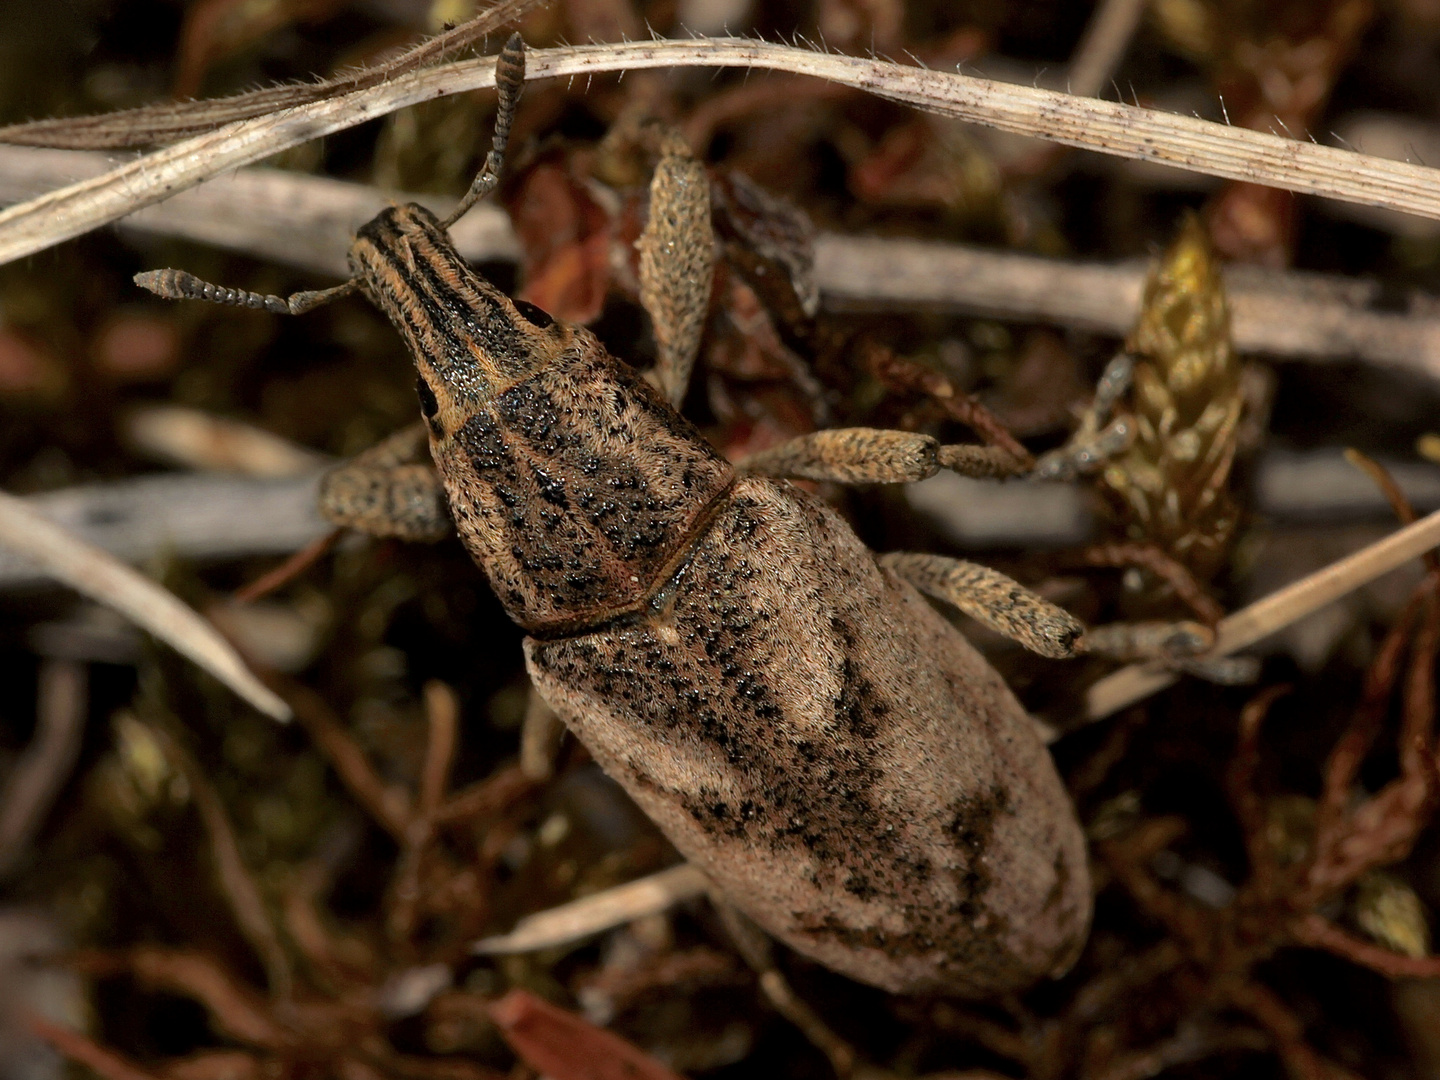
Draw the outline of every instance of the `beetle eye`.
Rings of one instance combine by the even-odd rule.
[[[437,414],[439,407],[438,402],[432,390],[423,377],[417,377],[416,390],[424,416],[431,419]]]
[[[518,299],[513,301],[517,310],[525,319],[538,328],[545,328],[553,324],[554,320],[552,316],[532,303]]]

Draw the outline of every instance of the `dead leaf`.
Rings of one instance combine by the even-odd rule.
[[[555,1080],[681,1080],[678,1075],[621,1037],[597,1027],[578,1016],[555,1006],[527,991],[518,989],[511,991],[489,1008],[491,1016],[512,1048],[528,1065]]]

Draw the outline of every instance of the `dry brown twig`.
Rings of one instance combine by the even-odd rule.
[[[30,743],[11,768],[0,791],[0,878],[9,873],[29,846],[78,759],[88,707],[88,672],[85,664],[76,660],[51,658],[42,663],[38,678],[36,731]]]
[[[1109,83],[1139,25],[1147,0],[1104,0],[1095,10],[1077,46],[1066,73],[1066,90],[1075,96],[1088,97],[1101,93]]]
[[[236,923],[265,968],[271,992],[279,998],[288,999],[293,995],[294,981],[290,963],[258,885],[243,859],[233,826],[218,793],[196,761],[174,736],[157,729],[156,734],[175,767],[184,775],[206,832],[217,877]]]
[[[528,80],[684,66],[768,68],[842,82],[927,111],[1072,146],[1290,190],[1440,218],[1435,170],[1138,107],[865,58],[830,54],[755,41],[703,38],[685,41],[630,42],[531,51],[526,62]],[[494,86],[494,62],[487,59],[413,71],[370,88],[249,119],[189,139],[120,166],[103,175],[36,198],[0,213],[0,262],[9,262],[90,230],[215,176],[305,142],[440,95]]]

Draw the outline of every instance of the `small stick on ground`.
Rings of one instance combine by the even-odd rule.
[[[509,933],[485,938],[475,943],[472,951],[480,955],[504,955],[567,946],[646,916],[661,914],[677,904],[702,896],[708,891],[709,882],[701,872],[688,864],[680,865],[523,918]]]
[[[286,681],[284,691],[294,708],[297,717],[355,798],[394,839],[404,844],[412,813],[409,798],[399,788],[386,784],[373,769],[361,748],[353,740],[323,698],[302,684]]]
[[[231,597],[238,603],[251,603],[263,598],[291,582],[326,555],[344,534],[345,529],[337,528],[316,539],[286,559],[277,566],[236,591]]]
[[[75,764],[83,740],[88,701],[88,667],[79,661],[50,658],[42,663],[38,676],[37,725],[32,740],[10,770],[0,794],[0,877],[9,873],[29,847]]]
[[[172,735],[156,728],[155,732],[172,763],[186,778],[197,810],[205,828],[218,878],[237,925],[265,968],[271,992],[280,999],[289,999],[293,992],[293,971],[258,885],[245,864],[228,814],[216,790],[194,759]]]

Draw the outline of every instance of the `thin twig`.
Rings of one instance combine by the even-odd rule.
[[[167,557],[191,559],[223,559],[257,555],[287,555],[334,529],[317,511],[318,473],[288,480],[259,480],[210,474],[179,473],[140,476],[113,482],[81,485],[22,498],[26,505],[74,537],[127,562],[144,563],[163,553]],[[33,562],[0,547],[0,587],[43,581],[48,575]]]
[[[704,895],[709,886],[704,874],[687,863],[526,917],[508,933],[482,939],[474,944],[473,951],[480,955],[504,955],[569,945],[642,917],[662,913],[676,904]]]
[[[1440,510],[1226,617],[1218,624],[1215,648],[1205,658],[1218,658],[1248,647],[1400,565],[1440,545]],[[1099,719],[1174,684],[1178,676],[1149,664],[1135,664],[1117,671],[1094,684],[1087,693],[1085,715],[1088,720]]]
[[[539,79],[686,66],[771,68],[842,82],[927,111],[1080,148],[1179,167],[1201,173],[1440,218],[1440,187],[1433,169],[1148,109],[867,58],[825,53],[748,40],[704,38],[672,41],[642,41],[535,50],[527,56],[527,79]],[[207,179],[309,141],[444,94],[493,87],[494,62],[489,60],[445,65],[406,74],[383,85],[238,122],[126,163],[102,176],[55,191],[0,213],[0,263],[12,261],[100,226]]]
[[[563,721],[532,686],[528,692],[526,707],[521,726],[519,763],[520,771],[528,778],[538,783],[550,779],[555,770],[556,760],[566,729]]]
[[[167,732],[156,730],[168,757],[185,777],[206,832],[219,883],[238,927],[264,966],[272,993],[282,999],[289,999],[293,992],[293,975],[290,963],[260,890],[244,861],[228,814],[217,792],[199,765],[183,746]]]
[[[1138,567],[1146,570],[1167,584],[1181,601],[1188,605],[1196,616],[1207,625],[1215,626],[1225,614],[1219,603],[1207,593],[1187,567],[1170,556],[1156,544],[1147,542],[1112,542],[1089,546],[1079,554],[1079,561],[1088,566],[1121,568]]]
[[[1275,700],[1290,690],[1284,685],[1267,688],[1249,701],[1241,713],[1237,746],[1226,777],[1226,785],[1232,806],[1240,823],[1250,865],[1251,877],[1259,893],[1266,898],[1271,895],[1276,866],[1266,829],[1264,805],[1253,781],[1259,764],[1259,734],[1261,726]]]
[[[1094,96],[1110,85],[1114,72],[1119,65],[1140,22],[1147,0],[1104,0],[1097,7],[1084,32],[1070,63],[1066,79],[1066,89],[1073,95],[1084,97]]]
[[[816,238],[815,274],[826,305],[832,309],[925,306],[993,316],[1042,320],[1122,337],[1133,328],[1148,268],[1143,262],[1108,264],[1043,258],[1032,255],[914,239],[852,237],[821,234]],[[1369,310],[1375,296],[1360,283],[1335,277],[1231,268],[1224,274],[1235,347],[1242,352],[1327,359],[1359,357],[1440,377],[1440,318]]]
[[[435,831],[435,824],[444,800],[456,748],[459,708],[454,692],[442,682],[431,679],[423,689],[428,731],[426,749],[415,807],[411,815],[387,895],[386,925],[392,940],[401,943],[408,942],[413,932],[422,899],[421,878]]]
[[[428,727],[428,739],[419,792],[418,813],[428,821],[438,812],[448,788],[450,772],[456,749],[459,714],[459,703],[453,690],[443,682],[432,680],[425,684],[423,691]]]
[[[1415,521],[1418,516],[1413,505],[1390,471],[1378,461],[1354,448],[1347,448],[1344,452],[1345,460],[1368,476],[1390,505],[1400,524],[1407,525]],[[1427,567],[1432,572],[1440,571],[1440,557],[1432,550],[1423,557]]]
[[[1311,913],[1296,919],[1291,925],[1291,931],[1297,941],[1303,944],[1322,949],[1392,978],[1440,978],[1440,956],[1418,957],[1405,956],[1353,936],[1318,914]]]
[[[374,770],[360,747],[356,744],[324,699],[317,693],[300,683],[287,680],[282,690],[294,707],[295,715],[354,797],[395,840],[404,844],[412,815],[410,803],[403,790],[386,784]]]
[[[46,659],[39,668],[36,731],[29,745],[15,762],[0,791],[0,877],[9,873],[29,846],[74,767],[83,739],[88,702],[88,668],[84,663],[70,659]]]
[[[1422,597],[1414,594],[1397,616],[1369,665],[1358,704],[1346,729],[1328,755],[1321,794],[1316,804],[1315,827],[1317,842],[1317,865],[1326,861],[1329,847],[1339,839],[1344,821],[1351,806],[1354,781],[1389,712],[1393,690],[1401,672],[1401,662],[1411,639],[1422,604]]]
[[[69,958],[69,965],[79,971],[97,976],[129,974],[145,986],[192,997],[209,1012],[215,1029],[243,1043],[269,1049],[279,1049],[291,1041],[292,1033],[277,1022],[253,990],[239,982],[213,958],[192,952],[155,947],[139,947],[120,953],[95,952],[79,953]]]
[[[865,362],[878,379],[894,387],[928,395],[953,419],[971,428],[989,446],[1003,451],[1014,460],[1014,472],[1023,472],[1033,464],[1034,458],[1010,433],[999,420],[972,395],[961,392],[950,379],[938,372],[898,356],[891,349],[870,341],[867,345]]]
[[[90,1070],[103,1080],[160,1080],[157,1076],[144,1070],[80,1033],[54,1023],[35,1012],[26,1011],[23,1022],[34,1034],[70,1060]]]
[[[1303,1022],[1275,993],[1254,980],[1236,981],[1228,987],[1228,995],[1235,1006],[1253,1017],[1269,1034],[1288,1071],[1295,1080],[1358,1080],[1352,1072],[1322,1058],[1305,1040]]]
[[[337,527],[299,550],[275,567],[236,591],[233,595],[234,602],[245,604],[261,599],[292,581],[330,551],[344,534],[345,530]]]
[[[1238,1050],[1265,1050],[1270,1043],[1261,1033],[1251,1028],[1236,1028],[1228,1030],[1201,1029],[1192,1023],[1184,1026],[1174,1035],[1142,1050],[1128,1052],[1119,1056],[1097,1074],[1091,1076],[1091,1080],[1144,1080],[1161,1074],[1178,1065],[1195,1062],[1216,1054]]]
[[[20,499],[0,492],[0,543],[34,562],[45,573],[126,616],[218,678],[257,709],[278,720],[289,720],[290,708],[251,673],[238,654],[210,624],[171,593],[107,553],[80,540],[43,517]]]
[[[133,409],[120,418],[121,433],[133,450],[166,463],[199,470],[223,472],[260,478],[288,478],[306,474],[327,463],[324,456],[250,424],[187,407],[172,405],[154,405]]]
[[[269,87],[218,99],[172,101],[105,114],[34,121],[0,129],[0,141],[23,145],[84,149],[136,147],[161,144],[214,129],[223,125],[375,86],[437,62],[479,42],[491,32],[520,17],[539,0],[501,0],[465,22],[436,35],[387,60],[322,81]]]

